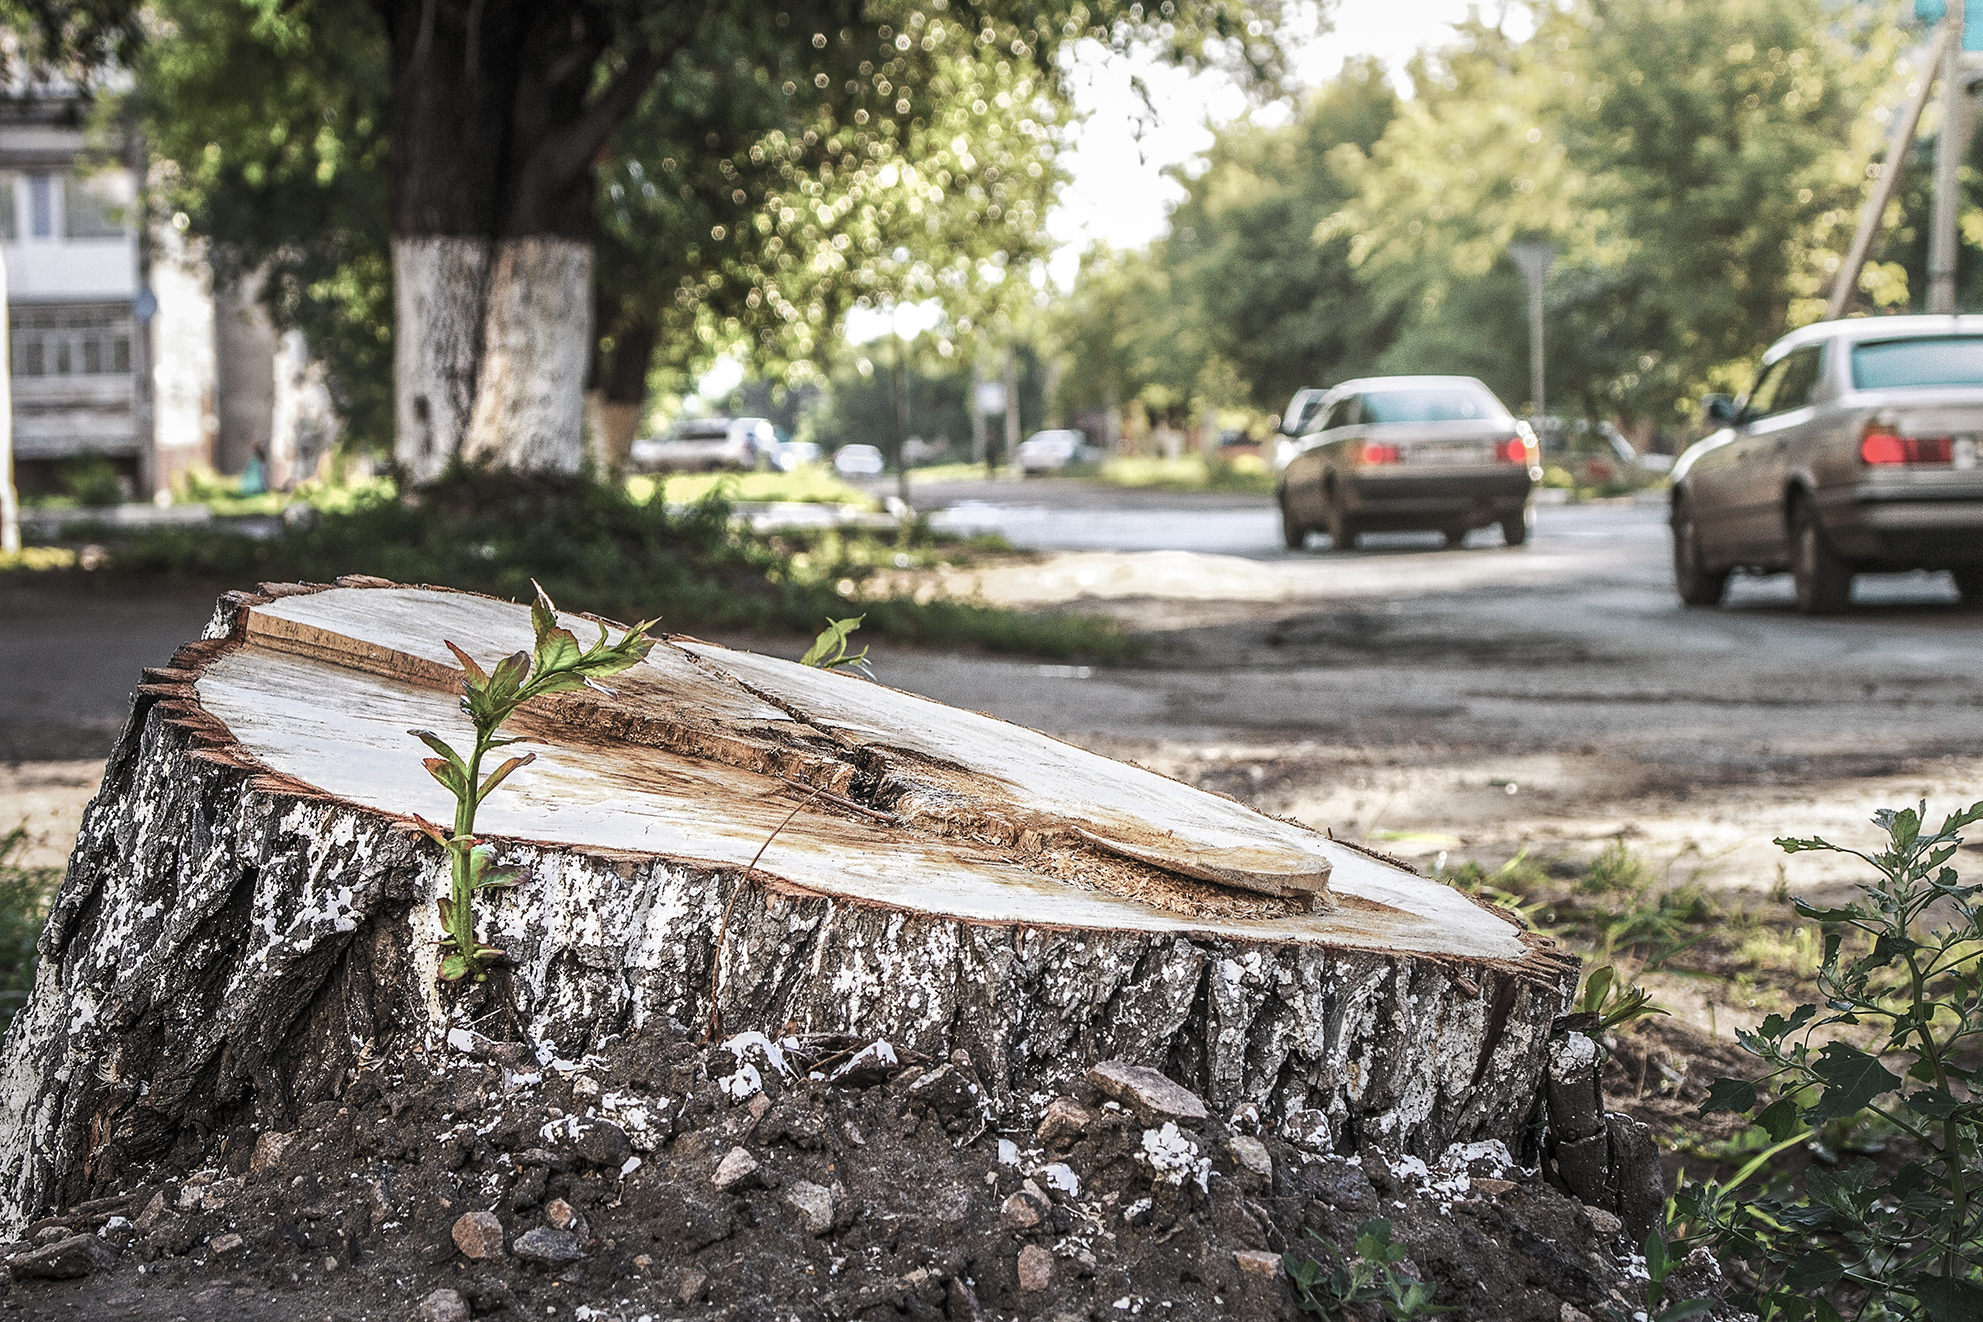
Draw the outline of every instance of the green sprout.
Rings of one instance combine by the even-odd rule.
[[[801,659],[802,665],[829,670],[844,668],[855,669],[871,680],[874,676],[868,661],[868,650],[865,646],[859,653],[848,653],[848,637],[861,626],[865,616],[828,621],[828,627],[818,634],[814,642]]]
[[[481,944],[474,934],[473,898],[479,890],[515,886],[522,880],[509,870],[491,868],[492,849],[474,836],[478,805],[509,776],[536,759],[534,754],[510,757],[485,777],[480,770],[486,753],[521,741],[497,732],[523,704],[536,697],[589,687],[611,694],[598,680],[639,664],[655,644],[646,632],[658,621],[645,621],[628,629],[616,644],[608,645],[608,631],[602,624],[598,641],[584,649],[572,633],[558,625],[556,608],[544,590],[532,581],[537,593],[531,612],[535,636],[534,653],[515,652],[487,671],[452,642],[444,643],[463,665],[462,709],[474,723],[475,741],[466,759],[431,730],[409,730],[439,756],[423,759],[427,771],[456,798],[453,828],[448,832],[416,817],[422,829],[448,852],[452,863],[450,895],[437,899],[445,949],[438,976],[445,981],[486,979],[486,964],[503,956],[503,950]]]

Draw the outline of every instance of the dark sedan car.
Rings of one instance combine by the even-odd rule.
[[[1286,414],[1300,434],[1284,437],[1277,453],[1278,495],[1286,544],[1298,549],[1311,531],[1326,530],[1337,548],[1349,549],[1364,532],[1426,530],[1442,532],[1449,545],[1457,545],[1472,528],[1499,524],[1508,545],[1521,545],[1529,534],[1529,492],[1541,475],[1535,437],[1526,425],[1514,419],[1484,384],[1469,376],[1372,377],[1345,382],[1317,398],[1311,391],[1297,395]]]
[[[1766,353],[1754,387],[1740,402],[1713,395],[1704,402],[1708,418],[1725,426],[1689,449],[1674,467],[1671,512],[1676,587],[1687,605],[1718,604],[1732,571],[1792,572],[1798,609],[1815,615],[1847,607],[1857,572],[1948,568],[1965,603],[1983,603],[1983,323],[1983,317],[1910,316],[1855,319],[1807,326],[1783,338]]]

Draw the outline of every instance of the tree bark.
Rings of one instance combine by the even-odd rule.
[[[444,819],[450,801],[424,773],[410,727],[463,734],[450,641],[489,661],[530,641],[524,609],[465,594],[352,580],[330,591],[281,586],[225,598],[205,636],[146,677],[43,934],[38,978],[0,1060],[0,1223],[16,1229],[41,1209],[90,1197],[140,1166],[196,1163],[341,1091],[354,1072],[404,1053],[445,1049],[450,1030],[472,1021],[574,1058],[606,1037],[658,1018],[694,1029],[853,1032],[933,1055],[964,1049],[1002,1106],[1066,1086],[1099,1058],[1159,1067],[1225,1110],[1247,1103],[1311,1144],[1435,1155],[1453,1141],[1519,1140],[1539,1087],[1549,1029],[1574,981],[1575,962],[1489,907],[1324,836],[1028,731],[852,678],[676,637],[600,692],[541,698],[510,723],[538,758],[485,801],[478,829],[525,884],[479,902],[478,929],[510,962],[479,990],[435,981],[447,861],[412,818]]]
[[[591,276],[596,154],[660,71],[658,54],[641,51],[596,94],[594,78],[614,35],[606,10],[582,0],[424,0],[385,7],[394,67],[393,198],[397,460],[415,480],[430,480],[457,457],[533,471],[576,472],[583,458],[583,394],[591,350]]]

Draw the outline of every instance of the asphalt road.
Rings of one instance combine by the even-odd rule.
[[[1859,830],[1872,807],[1926,795],[1940,802],[1983,798],[1983,616],[1959,607],[1945,575],[1863,577],[1851,615],[1818,621],[1795,615],[1784,579],[1737,580],[1723,609],[1683,610],[1671,592],[1662,508],[1627,505],[1543,507],[1530,546],[1511,550],[1487,530],[1456,551],[1404,534],[1354,552],[1282,549],[1271,503],[1259,497],[1126,492],[1071,481],[978,483],[914,493],[942,527],[991,530],[1050,554],[952,581],[950,589],[1027,607],[1058,605],[1115,613],[1149,643],[1134,665],[1091,668],[877,648],[883,681],[1069,737],[1406,854],[1511,852],[1523,843],[1589,850],[1616,832],[1641,832],[1650,850],[1712,863],[1729,884],[1763,886],[1774,878],[1773,834]],[[108,751],[141,665],[161,663],[205,622],[212,602],[190,592],[92,593],[68,599],[0,587],[0,763],[91,759]]]

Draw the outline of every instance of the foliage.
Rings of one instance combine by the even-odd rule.
[[[1620,978],[1614,966],[1608,964],[1586,969],[1581,988],[1575,1001],[1578,1012],[1593,1017],[1595,1032],[1605,1032],[1637,1018],[1670,1012],[1653,1004],[1650,992]]]
[[[63,461],[58,468],[57,479],[62,491],[79,505],[87,507],[104,507],[116,505],[125,498],[124,480],[116,464],[99,454],[86,453]]]
[[[756,536],[734,527],[728,504],[716,494],[684,509],[632,498],[625,490],[572,477],[527,476],[462,467],[431,486],[398,493],[387,483],[357,490],[346,505],[325,508],[314,519],[289,522],[265,540],[208,527],[133,529],[86,525],[67,530],[107,546],[112,574],[185,576],[237,584],[263,581],[318,580],[354,572],[414,583],[439,583],[513,599],[531,597],[534,579],[569,606],[622,620],[664,615],[679,627],[801,631],[810,636],[821,617],[841,614],[860,581],[882,566],[909,568],[967,552],[961,544],[938,542],[917,524],[886,535],[835,529]],[[889,597],[863,601],[867,630],[901,643],[985,648],[1057,659],[1109,660],[1126,655],[1130,643],[1108,617],[1056,613],[1027,614],[965,602]]]
[[[1433,1304],[1436,1287],[1412,1278],[1398,1267],[1407,1255],[1404,1246],[1392,1242],[1390,1221],[1375,1217],[1360,1226],[1350,1255],[1310,1232],[1332,1264],[1326,1269],[1315,1260],[1287,1253],[1282,1257],[1301,1310],[1330,1318],[1366,1316],[1360,1305],[1375,1303],[1389,1319],[1423,1318],[1454,1311],[1451,1307]]]
[[[864,646],[859,653],[850,653],[847,644],[852,633],[861,627],[862,616],[828,621],[828,627],[818,634],[813,644],[800,659],[801,664],[826,670],[853,669],[872,680],[873,672],[868,660],[868,648]]]
[[[32,867],[11,861],[26,839],[25,829],[18,827],[0,837],[0,1034],[4,1033],[32,987],[37,958],[36,944],[47,912],[49,901],[60,878],[60,870],[52,867]]]
[[[1926,828],[1924,807],[1876,814],[1886,845],[1873,854],[1814,839],[1779,839],[1788,852],[1823,850],[1858,857],[1878,874],[1849,905],[1822,909],[1797,901],[1797,913],[1823,927],[1826,941],[1817,980],[1820,999],[1738,1035],[1743,1048],[1768,1068],[1758,1080],[1719,1079],[1704,1109],[1746,1113],[1774,1144],[1732,1183],[1688,1186],[1675,1201],[1694,1233],[1746,1264],[1754,1276],[1753,1305],[1765,1318],[1837,1319],[1860,1300],[1857,1316],[1899,1319],[1969,1318],[1983,1308],[1983,1229],[1976,1188],[1983,1103],[1976,1090],[1975,1048],[1983,1030],[1983,918],[1975,901],[1983,885],[1961,883],[1953,867],[1963,828],[1983,819],[1982,802]],[[1866,1110],[1884,1118],[1910,1140],[1915,1150],[1894,1170],[1864,1159],[1842,1169],[1808,1168],[1800,1196],[1775,1188],[1766,1197],[1736,1198],[1733,1187],[1825,1124],[1849,1119]],[[1873,942],[1863,956],[1846,952],[1846,935],[1855,931]]]
[[[515,652],[486,670],[454,643],[444,643],[463,667],[461,708],[472,722],[476,738],[466,759],[431,730],[408,731],[438,755],[422,760],[430,775],[455,797],[457,805],[452,830],[446,831],[420,820],[421,828],[448,852],[451,864],[450,895],[436,901],[444,935],[440,979],[485,981],[487,964],[505,952],[480,944],[474,933],[473,898],[479,891],[517,885],[514,874],[490,866],[493,851],[473,835],[478,805],[509,776],[535,760],[535,753],[509,758],[485,777],[480,768],[487,753],[522,740],[499,735],[500,729],[521,706],[536,697],[588,688],[612,693],[598,682],[642,662],[654,644],[646,634],[656,621],[646,621],[625,630],[617,641],[609,641],[609,629],[601,624],[597,641],[582,649],[575,635],[559,625],[555,605],[539,587],[531,611],[535,639],[533,652]]]
[[[773,471],[750,472],[682,473],[628,478],[627,489],[631,498],[642,502],[659,497],[672,505],[692,504],[714,496],[730,502],[775,502],[841,504],[867,508],[875,505],[871,496],[843,480],[826,464],[804,466],[790,473]]]

